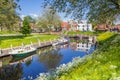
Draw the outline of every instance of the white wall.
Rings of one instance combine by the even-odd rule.
[[[79,25],[77,27],[73,27],[74,23],[73,25],[72,20],[69,21],[71,25],[71,30],[75,30],[84,31],[93,31],[92,26],[92,24],[87,22],[86,20],[82,21],[84,20],[73,20]]]
[[[92,28],[92,24],[90,23],[85,22],[87,21],[80,21],[82,22],[78,22],[77,30],[84,31],[93,31]]]

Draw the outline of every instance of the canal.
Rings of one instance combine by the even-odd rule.
[[[20,80],[18,79],[30,80],[30,76],[31,77],[34,79],[41,73],[51,71],[49,70],[54,69],[62,64],[66,64],[71,61],[72,61],[72,59],[79,56],[80,57],[85,57],[83,56],[88,55],[92,53],[95,49],[95,47],[93,43],[86,41],[88,40],[80,41],[76,39],[71,39],[70,42],[62,45],[52,46],[47,47],[39,49],[36,51],[31,53],[27,53],[30,55],[25,56],[15,57],[11,56],[2,58],[0,60],[0,80]]]

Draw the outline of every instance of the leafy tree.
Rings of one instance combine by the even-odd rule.
[[[18,24],[19,24],[20,18],[17,13],[16,10],[16,9],[20,9],[19,5],[16,3],[20,0],[0,0],[0,26],[1,30],[5,28],[11,31],[12,31],[15,26],[13,25],[17,23]]]
[[[50,7],[48,7],[44,9],[42,15],[39,17],[37,25],[40,26],[46,30],[50,32],[52,29],[56,29],[60,27],[61,21],[60,17],[56,11],[52,8]]]
[[[26,16],[27,19],[29,23],[35,23],[37,21],[35,19],[30,16]]]
[[[85,17],[89,19],[92,22],[100,24],[101,23],[112,24],[118,16],[120,13],[120,0],[44,0],[44,6],[50,5],[54,7],[54,9],[55,7],[57,11],[64,12],[68,14],[73,14],[71,15],[75,17],[73,18],[81,19]]]
[[[31,30],[28,19],[26,18],[28,17],[24,17],[23,26],[22,28],[21,26],[21,33],[25,35],[26,37],[26,35],[31,33]]]

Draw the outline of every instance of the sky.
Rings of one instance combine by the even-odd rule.
[[[21,10],[16,11],[20,14],[21,18],[23,18],[25,16],[29,15],[33,17],[38,17],[36,16],[40,15],[42,9],[41,5],[42,7],[42,4],[43,0],[21,0],[17,3],[20,5]]]
[[[39,16],[39,14],[40,16],[42,12],[42,8],[43,0],[20,0],[18,4],[19,4],[21,8],[21,12],[20,10],[16,11],[20,14],[20,16],[23,20],[23,16],[24,17],[28,15],[31,16],[35,18]],[[67,18],[64,18],[64,14],[62,12],[60,15],[62,20],[67,20]]]

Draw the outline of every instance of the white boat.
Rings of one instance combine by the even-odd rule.
[[[60,39],[56,42],[51,45],[54,46],[61,44],[68,42],[68,40],[64,38]]]
[[[28,55],[26,54],[32,52],[36,50],[37,49],[30,46],[24,46],[24,47],[10,51],[9,54],[15,56],[21,56]]]

